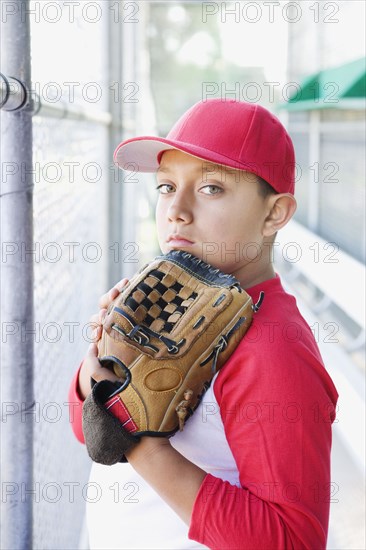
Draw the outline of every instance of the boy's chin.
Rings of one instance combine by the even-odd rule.
[[[197,250],[194,250],[191,246],[173,245],[166,245],[160,247],[164,255],[174,250],[178,250],[189,253],[195,256],[199,257],[199,254],[197,254]]]

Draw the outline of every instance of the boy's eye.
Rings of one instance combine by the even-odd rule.
[[[218,194],[222,192],[222,188],[216,185],[212,184],[211,185],[207,185],[201,188],[201,190],[204,194],[213,195]]]
[[[159,184],[156,188],[160,194],[166,194],[170,193],[174,191],[174,187],[170,184],[166,183]]]

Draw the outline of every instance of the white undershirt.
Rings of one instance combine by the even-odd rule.
[[[87,520],[90,549],[119,549],[132,550],[159,549],[180,550],[208,548],[188,538],[188,527],[160,497],[134,470],[128,463],[109,466],[93,463],[90,476],[90,496],[87,503]],[[195,413],[188,421],[183,431],[176,434],[170,440],[174,448],[205,471],[217,477],[239,486],[239,473],[226,439],[217,401],[213,389],[216,376]]]

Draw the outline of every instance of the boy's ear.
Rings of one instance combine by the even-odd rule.
[[[297,206],[296,200],[294,196],[288,193],[282,193],[284,194],[270,195],[268,199],[268,208],[269,212],[264,221],[263,230],[264,236],[271,236],[284,226],[285,226],[295,213]]]

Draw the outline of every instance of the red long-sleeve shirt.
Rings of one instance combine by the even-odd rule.
[[[295,298],[285,292],[278,276],[247,290],[256,302],[260,290],[265,291],[265,299],[248,332],[232,356],[217,376],[185,430],[171,439],[172,445],[185,456],[208,472],[197,495],[188,533],[179,522],[174,527],[174,534],[181,528],[183,536],[175,542],[166,529],[159,534],[158,513],[168,514],[165,503],[156,495],[142,501],[138,514],[150,514],[155,527],[152,545],[143,547],[189,548],[192,540],[212,549],[320,549],[326,546],[331,485],[330,476],[331,424],[334,420],[337,392],[325,369],[311,330],[297,309]],[[78,441],[84,442],[81,424],[81,406],[75,406],[73,428]],[[141,479],[133,482],[131,469],[115,471],[118,480],[124,474],[143,491],[149,491]],[[81,404],[75,375],[69,394],[69,401]],[[97,465],[91,478],[95,481],[106,475],[111,483],[110,472],[104,474],[106,467]],[[136,529],[133,523],[134,513],[130,506],[124,508],[130,515],[126,521],[131,530]],[[136,540],[125,535],[118,543],[123,549]],[[111,516],[111,502],[107,497],[105,504]],[[134,547],[141,548],[144,540],[138,538]],[[118,534],[107,542],[111,546],[118,538]],[[97,533],[93,540],[98,548]],[[96,510],[88,512],[91,519]],[[151,499],[155,504],[152,512]]]

